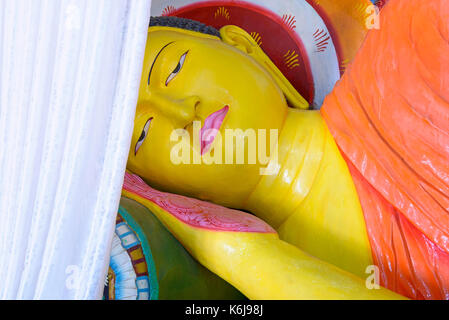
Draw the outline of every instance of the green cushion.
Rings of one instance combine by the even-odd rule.
[[[219,299],[234,300],[246,299],[239,291],[219,277],[211,272],[196,261],[160,222],[150,210],[135,201],[125,197],[121,197],[120,206],[126,210],[121,212],[122,216],[138,236],[140,241],[149,241],[141,244],[145,251],[151,251],[145,254],[148,266],[150,277],[150,282],[155,280],[151,276],[155,272],[158,284],[158,299]]]

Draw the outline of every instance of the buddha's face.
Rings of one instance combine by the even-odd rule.
[[[266,143],[270,143],[269,135],[270,129],[281,129],[287,113],[287,105],[282,92],[267,71],[247,54],[223,42],[219,38],[198,33],[172,28],[151,27],[149,31],[134,127],[128,163],[128,169],[140,176],[151,185],[157,188],[215,202],[226,206],[239,207],[256,185],[260,178],[260,167],[266,167],[266,163],[260,163],[258,158],[255,163],[249,165],[246,154],[244,164],[236,164],[236,143],[232,144],[226,143],[225,129],[242,129],[241,136],[246,129],[265,129],[267,133]],[[176,129],[185,129],[189,134],[188,143],[190,163],[173,163],[173,148],[179,147],[181,139],[172,141],[171,137]],[[218,134],[209,134],[207,142],[193,141],[203,137],[194,137],[194,121],[199,121],[204,128],[217,130]],[[219,148],[222,150],[222,165],[200,160],[201,164],[194,164],[194,158],[203,160],[215,154]],[[225,164],[225,154],[234,153],[234,164]],[[220,134],[222,138],[221,148],[219,142]]]

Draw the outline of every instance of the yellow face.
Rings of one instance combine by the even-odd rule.
[[[244,135],[245,130],[252,129],[257,133],[259,129],[265,129],[267,133],[266,143],[270,143],[269,138],[270,129],[278,129],[279,135],[287,113],[287,105],[282,92],[268,72],[250,56],[223,42],[216,37],[179,29],[163,27],[151,27],[149,31],[133,134],[127,168],[137,174],[154,187],[164,190],[215,202],[226,206],[239,207],[256,185],[260,178],[260,168],[265,167],[267,163],[260,163],[258,156],[255,163],[249,164],[248,155],[246,151],[243,165],[236,163],[237,144],[226,143],[226,129],[241,129],[240,135]],[[181,139],[170,139],[176,129],[185,129],[189,136],[188,142],[190,163],[173,163],[173,148],[179,147]],[[202,139],[194,134],[194,122],[202,127],[215,128],[219,133],[208,138],[209,142],[201,148],[201,143],[193,139]],[[220,148],[223,161],[219,164],[203,160],[219,153]],[[229,154],[233,155],[233,164],[225,164],[225,157]],[[199,157],[201,164],[193,164]],[[222,138],[221,149],[219,139],[220,134]],[[239,136],[239,130],[233,133]],[[250,149],[245,145],[245,151]]]

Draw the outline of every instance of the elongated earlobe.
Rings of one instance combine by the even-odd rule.
[[[220,34],[222,41],[236,48],[249,55],[262,65],[272,76],[279,87],[280,87],[291,106],[301,109],[309,109],[309,104],[291,84],[288,80],[271,60],[263,51],[251,36],[244,30],[234,25],[228,25],[220,28]]]
[[[246,53],[251,55],[258,47],[260,51],[260,49],[257,44],[254,40],[247,32],[240,28],[236,26],[232,25],[228,25],[220,28],[220,34],[223,42],[233,46]]]

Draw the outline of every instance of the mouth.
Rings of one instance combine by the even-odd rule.
[[[201,128],[200,135],[201,155],[209,151],[214,140],[229,110],[229,106],[227,105],[219,110],[211,114],[205,119],[203,127]]]

